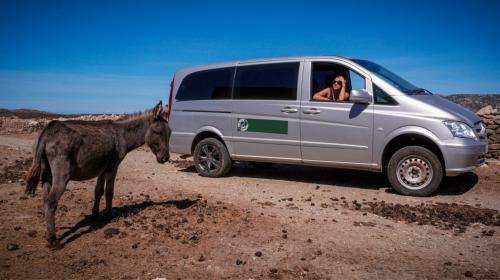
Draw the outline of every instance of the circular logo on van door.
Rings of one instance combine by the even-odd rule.
[[[245,119],[238,119],[237,126],[238,131],[247,131],[248,127],[248,121]]]

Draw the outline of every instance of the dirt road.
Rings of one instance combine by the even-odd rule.
[[[391,191],[384,176],[375,173],[285,165],[277,165],[269,169],[257,169],[245,163],[237,163],[226,178],[211,179],[198,176],[190,161],[173,156],[171,163],[159,165],[146,147],[130,153],[120,167],[116,182],[113,215],[96,221],[90,219],[95,180],[80,182],[70,182],[57,211],[57,232],[64,245],[62,250],[52,251],[45,247],[45,223],[41,206],[40,188],[35,197],[24,196],[22,178],[29,164],[34,135],[2,135],[0,141],[0,279],[228,279],[396,279],[452,279],[461,278],[500,279],[500,165],[492,163],[472,173],[446,180],[438,193],[430,198],[403,197]]]

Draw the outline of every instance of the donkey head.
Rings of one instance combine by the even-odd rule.
[[[168,123],[165,112],[162,105],[161,100],[154,108],[152,117],[153,119],[146,133],[146,142],[152,151],[156,156],[157,161],[160,163],[164,163],[169,160],[169,140],[171,132]]]

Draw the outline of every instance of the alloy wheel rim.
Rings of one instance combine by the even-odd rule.
[[[204,144],[201,148],[199,153],[197,157],[198,165],[200,169],[206,172],[211,173],[215,172],[220,169],[222,165],[221,154],[220,150],[214,145],[208,144]]]
[[[428,160],[422,157],[413,155],[403,158],[398,164],[396,170],[396,175],[400,184],[404,186],[405,188],[413,190],[419,190],[424,188],[429,185],[433,177],[433,170],[431,165]]]

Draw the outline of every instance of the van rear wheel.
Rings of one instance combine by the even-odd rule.
[[[200,175],[207,177],[220,177],[225,175],[230,169],[232,165],[231,159],[229,153],[227,149],[223,143],[217,139],[213,138],[206,138],[197,143],[193,154],[194,164],[197,171]]]
[[[397,192],[404,195],[419,196],[427,196],[436,191],[440,184],[443,176],[443,168],[439,159],[434,153],[424,147],[416,146],[407,146],[394,153],[390,159],[387,168],[387,175],[390,183]]]

